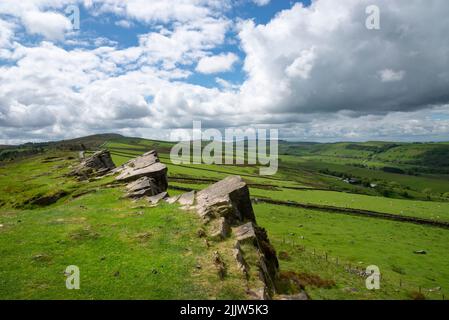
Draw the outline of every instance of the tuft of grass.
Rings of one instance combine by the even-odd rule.
[[[100,235],[95,231],[90,228],[92,227],[84,227],[86,228],[81,228],[70,232],[68,237],[72,240],[77,241],[81,241],[94,240],[98,239]]]

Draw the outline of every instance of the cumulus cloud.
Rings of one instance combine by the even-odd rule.
[[[166,23],[172,21],[188,22],[203,19],[209,17],[216,17],[221,15],[221,12],[231,6],[231,0],[154,0],[150,1],[142,0],[91,0],[87,3],[89,8],[92,8],[98,12],[111,12],[119,16],[125,16],[143,22],[151,23],[158,22],[162,22]]]
[[[184,24],[176,26],[173,30],[164,29],[158,32],[153,32],[140,36],[140,46],[145,52],[145,58],[148,63],[156,63],[161,62],[164,69],[172,69],[178,64],[193,64],[201,58],[206,55],[206,51],[214,48],[224,42],[226,33],[230,25],[229,21],[225,19],[220,19],[206,18],[195,21],[187,25]]]
[[[238,61],[238,56],[233,53],[227,53],[209,57],[203,57],[198,63],[196,70],[201,73],[208,74],[218,73],[223,72],[230,71],[235,63]]]
[[[30,12],[26,12],[23,17],[22,20],[25,27],[30,34],[38,34],[43,36],[47,39],[52,40],[63,40],[65,33],[69,31],[73,27],[69,19],[61,14],[53,12],[46,12],[32,11]]]
[[[300,77],[304,79],[308,79],[312,70],[314,61],[316,57],[314,51],[314,47],[309,50],[303,50],[299,55],[293,62],[293,63],[286,68],[286,74],[292,78],[296,77]]]
[[[11,40],[13,36],[14,32],[13,33],[14,26],[15,28],[14,24],[8,22],[0,18],[0,48],[6,48],[10,46],[11,44]]]
[[[430,7],[419,1],[394,1],[380,0],[374,1],[381,9],[381,29],[373,31],[365,28],[365,7],[374,3],[366,0],[348,0],[336,2],[331,0],[319,0],[306,7],[299,3],[281,13],[266,25],[257,25],[251,21],[243,22],[239,35],[246,55],[244,67],[250,78],[242,87],[242,105],[271,112],[293,112],[300,113],[323,112],[335,112],[345,109],[364,114],[397,111],[410,111],[449,101],[449,74],[447,70],[447,46],[441,44],[449,41],[448,25],[444,21],[449,12],[449,8],[444,1],[434,1]]]

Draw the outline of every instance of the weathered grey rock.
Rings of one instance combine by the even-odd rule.
[[[262,287],[264,288],[252,289],[247,291],[247,294],[254,300],[269,300],[270,298],[270,296],[266,287]]]
[[[249,267],[244,258],[244,255],[239,242],[236,242],[236,243],[233,250],[233,255],[237,263],[237,265],[240,271],[247,277],[248,277],[248,269]]]
[[[229,234],[230,228],[225,218],[223,217],[222,217],[215,220],[210,224],[212,224],[211,229],[212,229],[211,234],[211,238],[214,240],[219,241],[225,239]]]
[[[236,238],[240,243],[248,241],[252,241],[256,240],[256,232],[254,228],[253,222],[249,222],[245,224],[234,228],[233,229],[233,234],[234,232]]]
[[[129,161],[120,167],[116,169],[112,172],[120,174],[116,178],[117,181],[126,182],[135,182],[128,185],[131,193],[148,188],[150,188],[154,191],[149,195],[156,195],[167,190],[168,186],[167,179],[167,168],[164,164],[160,163],[159,159],[155,151],[150,151],[141,156]]]
[[[167,172],[167,167],[163,164],[159,162],[156,162],[145,167],[137,169],[132,167],[125,168],[121,173],[115,180],[122,181],[126,181],[124,182],[136,180],[142,177],[150,177],[154,178],[165,177]]]
[[[160,163],[159,159],[155,151],[151,151],[141,156],[129,161],[115,171],[116,172],[121,173],[117,176],[116,180],[121,181],[133,181],[143,177],[158,178],[163,178],[163,182],[166,187],[167,185],[167,180],[166,178],[167,168],[164,164]]]
[[[194,204],[195,200],[195,191],[190,191],[192,192],[185,193],[180,196],[178,200],[178,203],[183,206],[191,206]]]
[[[253,245],[258,249],[260,256],[258,266],[260,273],[260,278],[272,292],[273,290],[274,292],[276,280],[278,276],[279,264],[275,250],[269,241],[266,231],[252,222],[249,222],[245,224],[234,228],[232,230],[239,246],[245,244]]]
[[[167,192],[163,192],[154,196],[148,197],[147,199],[150,203],[154,205],[158,204],[161,200],[166,198],[168,197],[168,193]]]
[[[129,183],[126,187],[129,193],[130,192],[134,192],[139,191],[143,189],[147,189],[153,187],[153,181],[151,178],[147,177],[143,177],[133,182]]]
[[[152,189],[150,188],[146,189],[144,189],[137,191],[128,193],[126,196],[129,198],[136,199],[141,198],[147,196],[154,196],[154,193]]]
[[[93,175],[103,175],[109,172],[115,168],[115,164],[113,162],[109,151],[105,150],[100,151],[96,152],[91,156],[83,159],[81,163],[77,166],[75,168],[69,175],[77,176],[82,179],[86,179]]]
[[[157,181],[153,178],[143,177],[127,185],[128,192],[127,196],[133,198],[139,198],[145,196],[153,196],[165,191],[158,185]]]
[[[90,157],[84,160],[85,167],[86,166],[98,170],[104,169],[111,170],[115,168],[115,164],[113,162],[109,151],[107,150],[103,150],[96,152]]]
[[[250,246],[257,252],[259,259],[252,267],[256,267],[256,275],[258,269],[260,281],[266,286],[264,288],[251,291],[249,294],[256,298],[265,299],[269,297],[275,290],[275,284],[277,279],[279,266],[276,253],[269,241],[265,230],[257,225],[249,194],[248,187],[241,177],[233,176],[220,181],[197,193],[196,200],[196,209],[198,214],[202,217],[205,224],[209,226],[208,231],[209,236],[216,240],[223,239],[228,237],[229,227],[233,225],[232,232],[236,240],[237,244],[233,250],[234,258],[236,259],[239,269],[250,278],[249,270],[250,266],[246,264],[243,249],[243,245]]]
[[[180,195],[176,195],[178,196],[169,197],[171,198],[166,198],[165,201],[170,204],[174,204],[180,197]]]
[[[203,190],[198,192],[196,199],[197,203],[198,213],[206,220],[215,218],[221,216],[225,216],[230,222],[236,220],[242,221],[246,220],[255,221],[254,213],[250,199],[247,185],[240,176],[231,176],[214,184]]]
[[[229,197],[230,196],[224,196],[222,197],[218,197],[208,200],[207,203],[203,202],[197,200],[197,211],[201,218],[202,217],[205,223],[209,222],[211,220],[219,218],[224,217],[230,221],[234,220],[235,210]]]

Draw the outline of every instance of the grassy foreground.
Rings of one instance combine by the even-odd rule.
[[[50,170],[56,165],[69,165],[68,154],[61,154],[52,164],[45,163],[47,156],[35,156],[0,169],[0,185],[3,205],[0,211],[0,299],[204,299],[213,298],[236,299],[244,297],[244,290],[239,285],[240,279],[227,279],[223,282],[218,279],[212,265],[213,248],[208,248],[196,233],[202,225],[195,214],[179,210],[176,206],[165,204],[151,208],[144,201],[135,203],[122,197],[124,189],[106,187],[108,180],[95,183],[82,184],[61,176],[61,172]],[[25,200],[38,194],[52,194],[57,187],[63,188],[72,193],[61,199],[55,204],[42,208],[26,204]],[[81,281],[81,290],[66,290],[64,269],[70,264],[80,267]],[[28,182],[31,175],[35,176],[32,184]],[[22,191],[19,186],[24,186]]]

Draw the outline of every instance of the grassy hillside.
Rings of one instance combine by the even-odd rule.
[[[136,203],[122,197],[125,191],[120,187],[111,185],[112,177],[92,182],[78,182],[63,175],[76,161],[70,152],[51,153],[52,162],[47,162],[50,154],[35,156],[0,167],[0,299],[208,299],[212,298],[237,299],[245,297],[245,288],[238,286],[242,279],[226,278],[224,282],[219,280],[214,270],[212,258],[214,247],[209,248],[197,234],[202,225],[195,213],[187,213],[167,204],[152,208],[144,201]],[[64,269],[69,265],[79,265],[82,277],[81,290],[68,291],[65,287]],[[66,194],[55,203],[43,206],[30,203],[30,199],[57,194],[62,189]]]
[[[172,143],[109,135],[41,145],[42,152],[0,162],[0,299],[20,298],[107,299],[112,298],[159,299],[188,298],[221,298],[236,299],[244,297],[244,290],[239,286],[241,279],[218,280],[210,260],[214,249],[206,247],[196,234],[201,225],[194,214],[179,211],[176,205],[165,205],[152,208],[142,202],[137,203],[121,198],[123,190],[113,183],[113,177],[87,182],[78,182],[63,175],[76,163],[81,144],[89,149],[106,148],[110,150],[117,165],[154,148],[159,151],[160,158],[169,168],[170,195],[187,190],[200,190],[213,182],[234,174],[241,175],[249,184],[252,198],[259,199],[254,206],[259,224],[267,229],[281,261],[281,277],[298,279],[313,299],[408,299],[416,298],[441,299],[449,294],[449,258],[446,253],[449,239],[449,229],[380,218],[293,207],[259,201],[266,200],[371,211],[448,223],[449,203],[445,194],[449,192],[449,180],[446,172],[447,162],[436,160],[432,164],[425,161],[431,151],[449,148],[449,144],[401,144],[380,142],[323,144],[281,142],[280,171],[274,176],[259,176],[258,166],[175,165],[170,162],[169,153]],[[358,272],[372,264],[379,266],[382,273],[381,291],[368,291]],[[65,290],[64,269],[69,264],[82,265],[83,282],[79,291]],[[36,198],[55,196],[60,198],[55,203],[45,206],[36,205]],[[384,171],[385,167],[400,168],[404,173]],[[349,177],[361,180],[353,185],[342,180]],[[433,155],[441,160],[445,151]],[[422,249],[427,254],[415,254]]]

